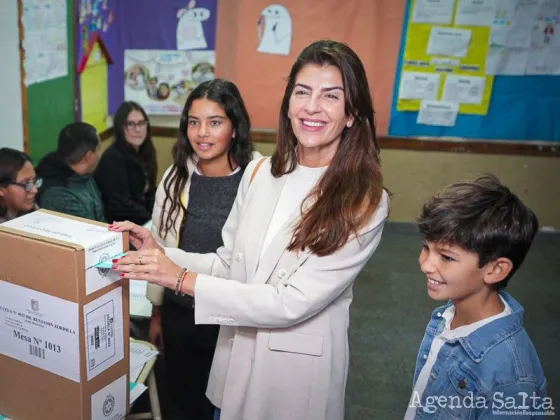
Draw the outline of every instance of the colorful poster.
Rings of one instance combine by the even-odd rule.
[[[181,114],[187,97],[198,84],[215,78],[215,51],[140,50],[125,50],[125,79],[124,83],[125,99],[135,101],[142,105],[148,114],[169,114],[176,115]]]
[[[25,78],[24,82],[28,86],[32,84],[62,77],[68,75],[68,52],[67,13],[66,0],[22,0],[22,15],[21,19],[24,30],[23,47],[25,51],[25,58],[24,62]]]
[[[77,63],[81,63],[83,57],[86,53],[91,39],[95,32],[100,32],[105,41],[106,35],[112,27],[115,20],[115,8],[116,0],[79,0],[78,7],[79,28],[77,44],[78,48],[77,55]],[[110,52],[113,53],[110,47]]]
[[[170,92],[168,98],[144,98],[143,104],[149,104],[150,113],[177,113],[177,104],[173,99],[172,85],[181,80],[185,81],[184,90],[191,88],[199,73],[209,74],[208,68],[203,67],[197,71],[191,68],[199,61],[209,61],[213,67],[214,61],[207,57],[214,56],[216,40],[217,0],[163,0],[156,2],[152,0],[119,1],[115,0],[107,0],[108,10],[113,12],[113,20],[103,37],[114,62],[109,68],[109,114],[113,115],[118,107],[125,98],[125,94],[142,98],[142,78],[147,76],[144,69],[130,71],[130,63],[125,63],[127,56],[126,51],[136,50],[155,51],[171,51],[184,53],[188,59],[186,63],[192,66],[187,71],[195,77],[190,78],[177,70],[172,70],[173,75],[162,73],[168,70],[173,62],[156,64],[138,63],[149,69],[150,74],[158,77],[157,87],[162,85],[160,95],[165,96],[166,87],[162,83],[169,84]],[[205,52],[204,60],[197,58],[201,52]],[[134,86],[135,77],[139,83]],[[139,70],[142,77],[137,77]],[[131,59],[146,58],[142,56]],[[179,91],[184,87],[178,85]],[[144,83],[149,83],[145,78]]]
[[[490,30],[489,26],[457,26],[439,23],[436,25],[418,20],[417,14],[412,13],[408,22],[397,107],[397,111],[421,111],[421,100],[441,100],[451,103],[456,100],[459,104],[459,114],[487,115],[494,77],[486,75],[486,61],[489,49]],[[489,12],[485,10],[479,11],[472,3],[464,1],[460,10],[463,22],[469,21],[471,15]],[[425,3],[420,0],[412,0],[411,10],[416,10],[416,2]],[[416,96],[411,96],[410,91],[416,91]],[[434,81],[438,81],[438,85],[434,88]],[[440,10],[444,10],[442,2]]]

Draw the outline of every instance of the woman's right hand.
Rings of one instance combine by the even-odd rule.
[[[150,231],[145,228],[128,221],[116,222],[109,225],[109,230],[117,232],[129,232],[129,239],[132,244],[137,250],[152,249],[158,249],[162,252],[164,252],[162,247],[157,242]]]
[[[163,338],[161,321],[161,317],[159,307],[154,307],[153,310],[152,317],[150,322],[149,331],[149,339],[150,343],[154,345],[158,350],[161,354],[164,351]]]

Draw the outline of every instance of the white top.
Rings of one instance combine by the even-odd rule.
[[[226,176],[230,176],[235,174],[241,170],[241,169],[239,166],[229,174]],[[196,174],[202,176],[206,176],[199,171],[197,166],[195,166],[194,171]]]
[[[452,330],[450,329],[451,323],[455,315],[455,307],[452,305],[443,312],[436,314],[445,318],[445,326],[442,332],[437,336],[433,340],[428,354],[424,354],[423,358],[427,360],[418,377],[405,415],[404,420],[410,420],[414,419],[418,406],[426,387],[430,374],[438,356],[439,352],[445,343],[458,338],[465,337],[487,324],[498,319],[506,316],[512,314],[512,309],[500,295],[500,297],[505,307],[501,313],[481,320],[474,323],[459,327]]]
[[[266,234],[261,251],[261,258],[264,253],[276,234],[280,231],[281,227],[287,222],[290,216],[300,216],[299,210],[303,201],[317,183],[326,170],[328,166],[315,168],[302,166],[298,164],[293,172],[287,175],[286,181],[283,187]]]

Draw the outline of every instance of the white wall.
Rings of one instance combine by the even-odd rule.
[[[23,137],[23,123],[22,116],[20,60],[19,47],[18,4],[18,0],[0,0],[0,51],[2,58],[0,85],[0,146],[14,148],[22,151],[24,146]]]

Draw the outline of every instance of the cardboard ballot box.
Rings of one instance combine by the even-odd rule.
[[[15,420],[120,420],[128,412],[129,372],[129,295],[128,282],[120,279],[119,273],[95,267],[98,263],[128,249],[128,235],[108,231],[106,225],[49,211],[39,210],[0,225],[0,413]]]

